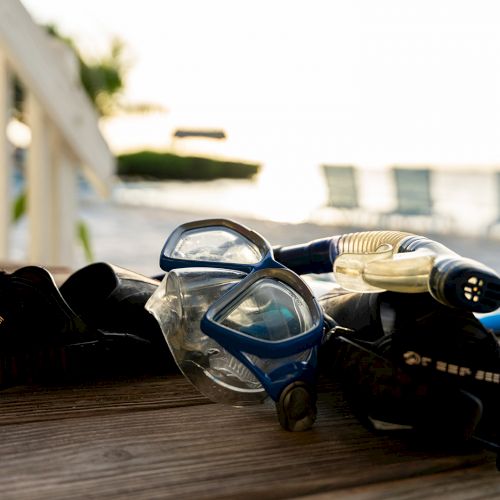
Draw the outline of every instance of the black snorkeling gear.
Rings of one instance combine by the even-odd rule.
[[[11,273],[0,272],[0,387],[38,381],[58,382],[75,377],[138,373],[177,370],[156,323],[144,309],[144,305],[158,285],[156,281],[107,263],[94,263],[75,272],[58,289],[52,276],[48,270],[39,266],[25,266]]]
[[[357,417],[368,427],[379,430],[408,428],[441,442],[455,442],[477,441],[485,448],[497,453],[497,469],[500,465],[500,440],[499,429],[500,407],[498,400],[500,385],[500,350],[496,337],[479,322],[470,312],[449,308],[438,303],[427,293],[409,295],[390,292],[371,294],[327,294],[319,300],[327,314],[345,328],[333,331],[321,349],[320,367],[341,383],[345,395]]]

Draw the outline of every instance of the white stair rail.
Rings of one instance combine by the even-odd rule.
[[[38,264],[73,264],[77,209],[76,200],[77,171],[79,167],[98,192],[105,196],[109,191],[114,170],[114,159],[98,128],[98,116],[84,92],[75,73],[77,66],[69,59],[66,48],[54,48],[54,41],[42,28],[35,24],[26,10],[18,0],[0,0],[0,137],[0,209],[0,259],[8,259],[8,242],[11,202],[9,191],[11,179],[11,158],[7,149],[6,129],[10,107],[9,72],[14,72],[27,90],[27,120],[32,135],[27,164],[27,197],[29,224],[29,237],[28,260]]]
[[[8,257],[9,242],[8,238],[11,222],[11,190],[12,168],[12,158],[10,152],[10,145],[7,136],[7,127],[9,122],[13,99],[12,94],[11,77],[6,57],[0,49],[0,259]]]

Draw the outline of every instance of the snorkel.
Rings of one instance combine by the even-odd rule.
[[[427,238],[409,233],[396,231],[368,231],[340,235],[317,240],[302,245],[274,248],[275,258],[281,263],[300,274],[333,272],[337,283],[347,290],[366,293],[388,290],[407,293],[429,292],[435,300],[445,305],[481,313],[490,312],[500,307],[500,278],[496,272],[477,261],[462,257],[442,244]]]

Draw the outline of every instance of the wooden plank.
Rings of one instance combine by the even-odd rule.
[[[372,484],[356,488],[341,490],[332,494],[331,492],[317,495],[310,495],[301,498],[312,500],[326,500],[334,498],[339,498],[347,500],[384,500],[388,499],[413,500],[421,499],[430,500],[434,499],[471,500],[490,498],[500,498],[500,474],[492,470],[491,464],[486,464],[481,466],[462,469],[410,479]]]
[[[163,376],[150,377],[120,378],[96,381],[92,383],[67,384],[63,386],[19,386],[0,391],[1,408],[0,417],[0,426],[30,422],[41,422],[55,420],[86,417],[145,410],[209,404],[211,402],[200,394],[181,374],[167,374]]]
[[[59,131],[64,135],[64,139],[83,165],[86,175],[95,187],[103,194],[108,194],[114,169],[114,160],[97,126],[98,118],[96,112],[81,88],[75,85],[65,66],[65,62],[53,49],[48,41],[48,36],[43,29],[34,23],[24,6],[17,0],[1,0],[0,5],[0,45],[5,52],[11,65],[29,90],[34,93],[47,114]]]
[[[9,236],[11,221],[11,193],[12,171],[12,161],[10,144],[7,139],[7,128],[10,118],[13,101],[12,96],[12,84],[10,72],[5,54],[0,49],[0,259],[4,259],[8,258],[9,248]]]
[[[351,415],[344,402],[335,395],[331,398],[321,394],[318,420],[313,430],[302,433],[290,433],[280,429],[272,405],[260,405],[256,407],[235,408],[214,404],[161,408],[88,415],[82,417],[0,425],[0,440],[2,447],[0,458],[0,489],[4,498],[126,498],[143,499],[166,498],[285,498],[339,491],[397,480],[484,465],[481,470],[496,477],[493,455],[480,451],[451,453],[447,450],[432,450],[418,442],[376,435],[363,428]],[[159,404],[162,396],[152,391],[144,396],[150,402],[156,397]],[[145,394],[143,388],[129,396],[129,400],[135,400]],[[96,395],[102,396],[102,404],[109,407],[105,393],[97,388]],[[37,404],[32,405],[33,412],[37,412]]]
[[[140,411],[148,409],[207,404],[211,403],[207,398],[200,394],[184,376],[177,372],[158,375],[118,376],[111,378],[74,382],[67,382],[63,385],[30,385],[14,386],[0,391],[1,404],[0,425],[71,418],[77,418],[127,411]],[[324,380],[321,385],[321,391],[332,391],[335,386]],[[330,396],[324,394],[323,397],[329,400]]]

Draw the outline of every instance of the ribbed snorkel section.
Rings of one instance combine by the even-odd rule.
[[[413,251],[426,249],[440,256],[451,255],[456,255],[455,253],[444,245],[436,241],[429,239],[425,237],[412,234],[409,234],[407,238],[400,242],[399,249],[399,253],[413,252]]]
[[[350,233],[342,235],[337,241],[336,247],[337,255],[346,253],[359,254],[374,253],[382,246],[387,244],[393,246],[393,253],[398,253],[400,243],[409,236],[415,236],[410,233],[398,231],[366,231],[364,232]]]

